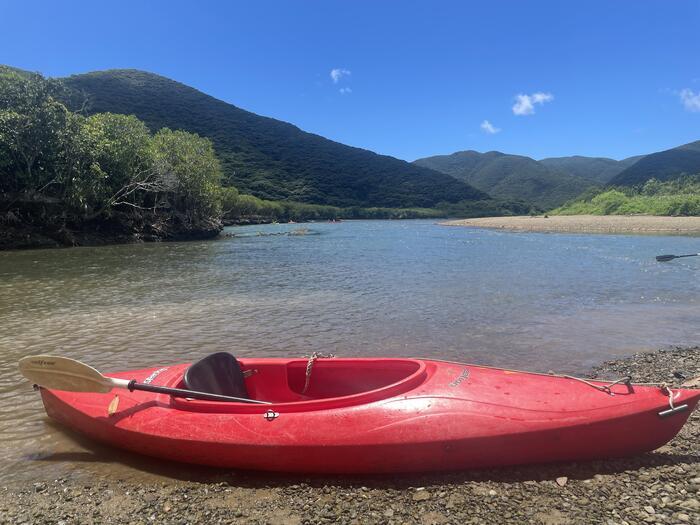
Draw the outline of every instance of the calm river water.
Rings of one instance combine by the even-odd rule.
[[[17,373],[16,360],[27,354],[54,353],[78,358],[104,371],[135,368],[194,360],[211,352],[225,350],[241,356],[301,356],[317,350],[344,356],[425,356],[542,371],[581,372],[600,361],[644,349],[673,344],[697,344],[700,340],[700,258],[681,259],[663,264],[653,260],[658,253],[698,253],[700,237],[524,234],[439,226],[430,221],[355,221],[336,224],[308,224],[309,236],[256,236],[256,232],[271,233],[294,230],[301,225],[273,225],[226,229],[237,236],[208,242],[152,244],[0,253],[0,480],[44,480],[69,475],[141,475],[141,460],[79,440],[46,419],[37,394]]]

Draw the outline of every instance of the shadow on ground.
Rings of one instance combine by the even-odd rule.
[[[222,483],[232,487],[253,488],[284,487],[304,483],[312,487],[334,486],[338,487],[403,488],[434,485],[459,484],[472,481],[492,481],[504,483],[551,480],[561,477],[577,480],[589,479],[597,475],[608,475],[648,468],[682,464],[700,464],[700,455],[657,451],[632,457],[582,462],[574,462],[426,474],[419,473],[375,475],[325,475],[282,473],[270,473],[213,468],[165,461],[102,445],[52,422],[47,422],[71,438],[83,451],[47,454],[34,457],[29,460],[44,462],[60,462],[95,465],[87,469],[99,476],[142,480],[159,478],[163,482],[174,480],[201,483]]]

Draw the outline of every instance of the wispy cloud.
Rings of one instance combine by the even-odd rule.
[[[680,99],[684,107],[687,111],[696,112],[700,112],[700,92],[696,93],[692,90],[687,88],[680,91],[679,94]]]
[[[485,133],[490,134],[494,134],[498,133],[502,130],[501,129],[496,127],[491,123],[487,120],[484,120],[480,125],[481,128]]]
[[[333,82],[337,84],[343,77],[351,75],[351,71],[343,68],[335,68],[330,71],[330,76]]]
[[[339,89],[339,92],[344,95],[352,93],[352,89],[349,87],[343,87]]]
[[[513,114],[521,116],[535,114],[535,105],[541,105],[554,99],[554,97],[551,93],[537,92],[531,95],[521,94],[516,95],[515,99],[515,103],[512,107]]]

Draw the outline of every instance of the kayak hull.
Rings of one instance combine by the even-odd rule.
[[[40,390],[47,414],[63,424],[98,441],[147,455],[180,462],[230,468],[285,472],[330,473],[379,473],[440,471],[562,461],[574,461],[635,455],[656,449],[675,437],[700,399],[700,390],[672,390],[674,406],[688,406],[665,417],[658,415],[669,409],[669,394],[658,387],[615,385],[609,393],[575,379],[438,361],[414,360],[401,380],[340,396],[324,397],[323,387],[302,397],[297,376],[288,375],[285,388],[274,394],[272,405],[251,405],[178,399],[166,395],[122,390],[104,394],[93,394]],[[333,368],[352,370],[356,365],[364,381],[373,385],[372,375],[409,360],[367,359],[318,360],[313,373],[333,378]],[[249,379],[255,392],[255,382],[284,381],[276,370],[306,367],[306,360],[241,360],[244,369],[263,370],[257,379]],[[187,364],[110,375],[168,386],[178,386]],[[110,414],[109,406],[118,395],[118,406]],[[342,378],[325,389],[338,389]],[[398,378],[390,373],[390,382]]]

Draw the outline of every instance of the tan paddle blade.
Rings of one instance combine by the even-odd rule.
[[[78,392],[88,392],[105,393],[110,391],[115,386],[112,381],[93,368],[76,360],[64,357],[45,355],[23,357],[19,362],[19,368],[22,375],[30,381],[43,387],[50,389]]]

